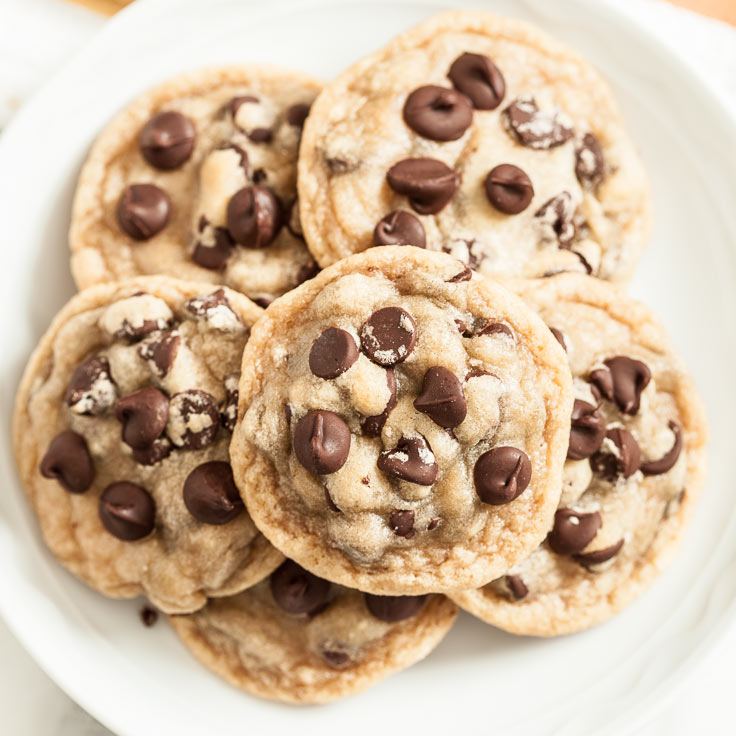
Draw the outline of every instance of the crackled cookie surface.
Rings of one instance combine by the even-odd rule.
[[[174,78],[145,94],[113,120],[97,140],[81,173],[74,204],[70,237],[73,275],[80,289],[96,283],[145,274],[164,274],[186,279],[226,284],[264,305],[315,273],[317,268],[303,241],[296,205],[296,161],[302,127],[320,84],[299,73],[254,66],[205,70]]]
[[[306,703],[325,702],[357,693],[426,656],[443,638],[456,618],[457,607],[441,595],[393,597],[372,596],[332,584],[311,574],[288,559],[266,580],[236,596],[214,600],[194,615],[170,617],[171,623],[186,645],[202,663],[233,684],[252,694],[289,702]]]
[[[570,378],[563,351],[538,317],[507,290],[475,274],[450,255],[399,246],[374,249],[336,264],[272,306],[254,329],[243,357],[239,414],[231,450],[235,478],[257,525],[280,550],[317,575],[369,592],[388,595],[464,589],[470,580],[488,582],[527,555],[542,540],[558,502],[571,405]]]
[[[25,489],[38,516],[46,543],[63,564],[89,585],[112,597],[133,597],[142,593],[165,612],[190,612],[204,605],[207,596],[230,595],[252,585],[273,570],[283,558],[256,529],[237,493],[227,451],[236,417],[240,358],[252,324],[263,311],[236,291],[161,277],[145,277],[125,283],[95,286],[75,296],[58,314],[30,360],[18,393],[13,429],[16,458]]]
[[[443,12],[397,37],[382,50],[358,62],[325,88],[313,107],[305,128],[299,164],[299,184],[302,222],[311,250],[322,267],[377,244],[408,244],[451,253],[479,272],[506,277],[533,277],[561,271],[577,271],[620,282],[629,279],[648,235],[650,206],[647,178],[625,130],[607,83],[586,62],[568,48],[522,22],[479,12]]]
[[[522,284],[519,291],[536,309],[566,349],[574,380],[575,398],[561,500],[547,539],[530,557],[484,588],[452,596],[462,607],[494,625],[519,634],[554,635],[581,630],[611,617],[643,591],[672,558],[699,493],[704,475],[706,431],[703,413],[693,383],[651,311],[609,286],[591,278],[569,274]]]

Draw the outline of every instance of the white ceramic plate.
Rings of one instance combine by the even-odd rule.
[[[707,84],[612,7],[578,0],[466,0],[462,3],[532,20],[586,54],[614,84],[632,132],[652,173],[656,210],[654,237],[631,290],[660,313],[694,374],[707,405],[712,433],[709,483],[676,565],[641,600],[612,622],[584,634],[548,641],[514,638],[464,616],[430,659],[359,697],[326,707],[297,709],[257,700],[228,687],[196,663],[164,624],[145,630],[136,616],[141,603],[105,600],[69,576],[46,551],[13,471],[8,433],[13,391],[29,353],[53,315],[74,290],[67,265],[66,235],[75,177],[92,139],[118,109],[151,85],[185,69],[220,62],[269,61],[329,78],[400,31],[450,3],[404,0],[273,0],[256,4],[235,0],[147,0],[122,13],[20,113],[0,141],[0,217],[2,242],[2,493],[0,497],[0,609],[17,636],[54,680],[95,717],[123,736],[315,732],[374,733],[377,728],[445,735],[463,727],[477,732],[555,734],[623,733],[644,718],[723,631],[736,607],[736,513],[732,499],[736,482],[733,447],[736,286],[736,127]]]

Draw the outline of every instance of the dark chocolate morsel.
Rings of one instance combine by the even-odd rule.
[[[95,476],[95,468],[85,440],[83,436],[71,430],[66,430],[57,435],[50,443],[40,465],[40,472],[44,477],[56,479],[63,488],[72,493],[83,493],[91,486]]]
[[[293,439],[293,448],[297,459],[309,472],[320,475],[331,474],[340,469],[346,462],[351,447],[351,436],[349,428],[342,418],[334,412],[323,410],[312,410],[300,419],[296,426]]]
[[[366,605],[369,611],[375,618],[388,623],[394,623],[415,616],[423,607],[427,601],[428,595],[412,596],[381,596],[366,593],[364,596]]]
[[[415,516],[414,511],[408,510],[395,510],[390,513],[389,520],[389,526],[397,536],[408,538],[414,537],[414,522]]]
[[[509,129],[520,144],[535,149],[547,149],[561,145],[568,141],[573,135],[573,130],[565,119],[556,112],[546,112],[540,111],[534,98],[526,96],[518,98],[503,111]]]
[[[520,168],[511,164],[500,164],[492,169],[486,177],[484,185],[487,198],[493,207],[504,214],[517,214],[526,209],[531,202],[534,195],[533,185],[527,174]]]
[[[547,538],[550,548],[556,553],[562,555],[572,555],[581,552],[594,538],[602,525],[601,515],[596,511],[589,513],[577,512],[570,508],[561,508],[556,511],[553,528]]]
[[[373,241],[375,245],[412,245],[422,248],[426,248],[426,235],[423,225],[417,217],[404,210],[396,210],[383,217],[376,226],[373,233]]]
[[[641,463],[640,469],[644,475],[658,475],[668,472],[676,463],[681,453],[683,442],[681,428],[676,422],[670,421],[668,425],[674,435],[674,442],[670,450],[657,460],[646,461]]]
[[[169,420],[167,426],[167,436],[178,448],[198,450],[210,445],[215,439],[220,425],[220,415],[217,403],[213,396],[203,390],[188,390],[173,395],[170,400],[169,411]]]
[[[351,334],[344,330],[334,327],[329,327],[314,341],[309,354],[309,366],[313,374],[324,379],[334,379],[347,371],[355,362],[358,358],[359,352],[355,340]]]
[[[639,446],[632,434],[621,426],[607,430],[605,437],[615,445],[615,454],[601,449],[590,457],[590,464],[593,471],[607,480],[614,481],[620,476],[628,478],[639,469],[641,459]]]
[[[387,475],[421,485],[432,485],[436,479],[438,472],[438,467],[435,456],[429,444],[423,436],[406,438],[402,437],[399,441],[396,448],[382,452],[379,456],[377,463],[378,468]]]
[[[171,369],[179,349],[181,342],[181,338],[178,334],[171,332],[164,332],[152,340],[141,343],[138,349],[138,353],[144,360],[152,362],[158,376],[163,377],[167,375]]]
[[[257,186],[249,186],[241,189],[232,196],[227,205],[227,228],[234,241],[248,248],[263,248],[269,245],[276,237],[282,224],[282,206],[278,197],[269,187]]]
[[[579,399],[575,399],[571,419],[571,430],[567,458],[573,460],[581,460],[589,457],[598,451],[606,434],[606,427],[604,418],[594,405]]]
[[[508,336],[513,340],[515,338],[513,330],[506,324],[498,322],[487,321],[483,325],[474,335],[477,336],[500,334]]]
[[[218,270],[224,268],[231,255],[233,248],[235,244],[227,229],[223,227],[214,227],[214,245],[207,246],[200,242],[197,243],[192,254],[192,259],[197,265],[210,270]]]
[[[159,389],[149,386],[122,397],[116,402],[115,409],[116,418],[122,423],[122,440],[133,449],[143,449],[149,447],[164,432],[169,414],[169,400]]]
[[[607,562],[618,554],[624,543],[624,539],[622,538],[612,545],[603,549],[574,555],[573,559],[586,568]]]
[[[641,394],[651,380],[651,374],[649,368],[641,361],[624,356],[617,356],[605,360],[604,364],[610,374],[610,378],[604,374],[603,369],[596,369],[590,375],[591,382],[595,384],[604,398],[610,401],[614,401],[622,413],[635,416],[639,410]]]
[[[173,448],[171,443],[165,436],[158,438],[150,445],[146,447],[132,450],[133,459],[139,464],[149,466],[156,464],[169,456]]]
[[[380,414],[372,416],[365,417],[361,423],[363,434],[366,436],[372,436],[376,437],[380,435],[390,413],[395,407],[397,403],[397,383],[395,373],[393,369],[387,369],[386,374],[386,378],[389,391],[389,398],[385,408]]]
[[[472,269],[468,266],[464,266],[463,269],[449,279],[446,279],[446,283],[459,283],[469,281],[472,279]]]
[[[310,105],[305,103],[298,103],[289,107],[286,111],[285,115],[287,123],[292,126],[302,129],[306,119],[310,111]]]
[[[116,385],[112,377],[108,360],[104,357],[94,356],[79,364],[74,371],[67,387],[65,398],[66,403],[76,413],[84,415],[97,415],[105,412],[114,403],[116,396]]]
[[[501,505],[511,502],[521,494],[529,485],[532,473],[532,466],[527,454],[516,448],[508,446],[501,446],[492,449],[482,454],[476,462],[473,473],[475,489],[482,502],[491,505]]]
[[[601,145],[596,137],[590,133],[586,133],[577,147],[575,153],[575,172],[578,179],[582,184],[591,188],[595,188],[603,179],[605,175],[605,161]]]
[[[419,157],[401,160],[392,166],[387,173],[387,179],[390,186],[397,193],[407,196],[411,207],[420,214],[436,214],[446,206],[460,186],[461,176],[441,161],[435,159]]]
[[[349,652],[343,650],[335,647],[333,644],[328,648],[323,648],[321,651],[322,656],[329,666],[339,670],[344,669],[352,664],[353,660]]]
[[[188,510],[197,520],[207,524],[216,525],[223,525],[234,519],[244,510],[244,506],[235,484],[231,467],[229,463],[220,461],[210,461],[197,466],[187,477],[183,486],[183,500]]]
[[[273,599],[280,608],[288,613],[293,615],[310,614],[323,607],[328,600],[331,586],[329,582],[312,574],[291,560],[286,560],[270,577],[270,588]]]
[[[426,85],[416,89],[408,95],[403,108],[403,118],[407,125],[418,134],[429,139],[442,142],[457,140],[463,135],[472,122],[473,110],[467,97],[455,90],[435,85]]]
[[[122,231],[134,240],[141,241],[148,240],[163,230],[170,220],[171,202],[168,194],[158,187],[152,184],[131,184],[124,189],[117,206],[117,215],[118,223]]]
[[[416,343],[417,335],[416,323],[411,315],[400,307],[385,307],[373,313],[361,328],[360,336],[362,349],[372,361],[385,367],[390,367],[402,362],[411,354]]]
[[[469,98],[476,109],[483,110],[492,110],[499,106],[505,94],[505,82],[502,74],[496,65],[485,55],[470,53],[464,53],[451,64],[448,75],[454,87]]]
[[[545,202],[535,213],[535,218],[541,224],[545,239],[556,241],[561,249],[569,249],[577,233],[575,221],[576,208],[568,191],[564,191]]]
[[[505,575],[505,581],[510,594],[511,598],[516,601],[520,600],[526,597],[528,593],[528,588],[521,577],[518,575]]]
[[[196,136],[196,132],[191,119],[176,111],[164,111],[151,118],[141,130],[138,140],[140,150],[144,158],[150,165],[162,170],[172,170],[180,167],[189,159],[193,150]]]
[[[452,371],[442,366],[433,366],[426,371],[423,379],[422,390],[414,402],[414,406],[417,411],[427,414],[435,423],[444,428],[450,428],[455,427],[462,423],[467,413],[467,406],[461,383]]]
[[[123,481],[110,484],[100,496],[98,510],[100,519],[105,529],[120,540],[127,541],[136,541],[149,535],[154,530],[156,509],[154,500],[144,488],[132,483]]]
[[[272,131],[269,128],[257,127],[248,132],[248,137],[251,142],[256,143],[267,143],[271,142],[273,135]]]

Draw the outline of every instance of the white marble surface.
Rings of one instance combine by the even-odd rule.
[[[0,127],[8,121],[20,104],[52,74],[54,70],[102,26],[104,18],[60,0],[0,0]],[[97,723],[72,702],[25,653],[4,624],[0,621],[0,709],[2,715],[1,733],[8,736],[109,736],[110,732]],[[679,690],[638,733],[649,736],[689,736],[696,733],[722,734],[734,733],[732,698],[732,664],[736,657],[736,630],[735,626],[705,661],[692,672]],[[736,29],[671,7],[657,0],[618,0],[621,7],[640,18],[665,41],[693,64],[700,67],[721,87],[723,95],[736,107]]]

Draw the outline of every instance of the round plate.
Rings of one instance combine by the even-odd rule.
[[[164,623],[148,630],[138,620],[139,601],[114,602],[96,594],[68,575],[46,551],[13,469],[8,431],[13,392],[26,359],[55,312],[72,293],[66,238],[75,177],[94,137],[120,108],[152,84],[187,69],[220,62],[271,62],[328,77],[447,3],[403,0],[273,0],[258,5],[237,0],[147,0],[121,13],[19,113],[0,141],[0,200],[3,241],[2,289],[3,407],[0,546],[3,575],[0,608],[19,639],[56,682],[98,719],[123,736],[241,734],[268,722],[269,732],[364,732],[378,724],[410,724],[419,734],[450,733],[461,723],[475,722],[499,732],[590,734],[602,725],[618,734],[641,720],[724,629],[733,614],[736,595],[736,472],[730,444],[734,398],[733,367],[736,363],[736,208],[736,140],[733,121],[704,81],[610,5],[574,0],[463,0],[462,5],[482,7],[533,21],[586,54],[613,83],[632,133],[641,148],[653,180],[656,214],[654,236],[631,291],[657,309],[694,374],[707,406],[712,433],[710,477],[692,527],[673,568],[620,617],[590,632],[554,640],[514,638],[465,616],[428,660],[361,696],[323,708],[296,709],[251,698],[226,685],[195,662]]]

